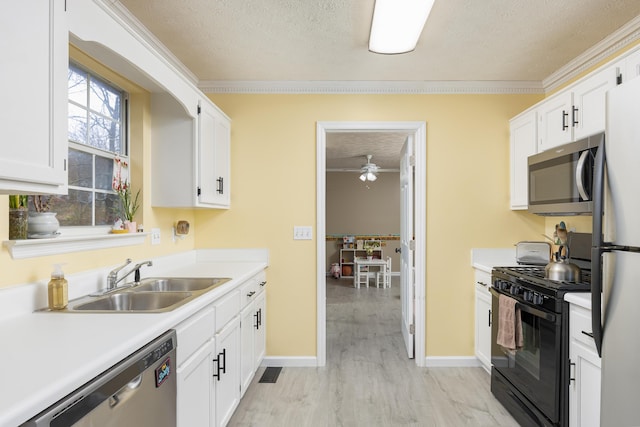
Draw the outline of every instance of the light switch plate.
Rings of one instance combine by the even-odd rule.
[[[312,240],[312,226],[294,226],[294,240]]]
[[[151,233],[151,244],[153,245],[157,245],[161,243],[161,233],[160,228],[152,228]]]

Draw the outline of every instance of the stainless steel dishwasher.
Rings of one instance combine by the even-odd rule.
[[[72,426],[165,427],[174,427],[176,423],[176,377],[175,372],[176,332],[172,330],[157,338],[49,408],[27,422],[23,426],[44,426],[53,427]]]

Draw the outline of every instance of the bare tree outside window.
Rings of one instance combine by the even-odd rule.
[[[117,156],[128,158],[127,145],[126,112],[127,94],[121,90],[78,66],[70,64],[68,72],[68,92],[69,96],[68,115],[68,131],[69,145],[68,166],[69,195],[56,197],[52,202],[52,208],[59,212],[57,216],[62,226],[92,226],[113,224],[119,215],[119,198],[111,187],[113,171],[113,159]]]

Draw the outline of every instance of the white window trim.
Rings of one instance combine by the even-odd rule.
[[[115,234],[109,233],[110,227],[101,227],[92,227],[94,232],[91,234],[84,233],[80,234],[73,233],[71,230],[61,229],[61,235],[55,238],[37,239],[11,240],[2,242],[13,259],[21,259],[30,258],[67,253],[118,247],[137,245],[143,244],[150,233],[146,232]]]

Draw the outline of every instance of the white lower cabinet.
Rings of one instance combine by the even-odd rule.
[[[590,337],[591,329],[591,311],[573,304],[570,307],[570,342],[569,346],[570,360],[569,413],[569,426],[574,427],[595,427],[600,426],[601,366],[601,360],[597,353],[594,340]]]
[[[475,310],[476,314],[475,327],[475,352],[476,356],[486,370],[490,373],[491,367],[491,308],[492,298],[489,290],[491,281],[491,277],[489,273],[476,269],[475,276]]]
[[[210,339],[185,362],[177,369],[177,426],[209,426],[213,424],[213,414],[211,409],[212,393],[213,393],[211,377],[212,363],[215,347],[215,343],[214,339]]]
[[[264,288],[266,283],[265,273],[261,272],[245,282],[241,283],[207,307],[202,309],[175,327],[178,340],[176,360],[177,386],[177,427],[210,426],[221,427],[227,425],[239,403],[241,396],[249,385],[265,354],[265,333],[266,319],[264,315],[266,299]]]
[[[212,376],[214,381],[215,409],[215,424],[217,427],[224,426],[228,423],[240,400],[240,322],[239,315],[236,315],[227,325],[218,332],[215,339],[217,356],[214,359]]]
[[[251,296],[253,300],[243,308],[241,316],[242,351],[241,356],[242,375],[241,390],[241,396],[243,396],[250,384],[265,355],[266,343],[266,329],[265,325],[266,305],[266,298],[264,290],[260,287],[258,291]]]

